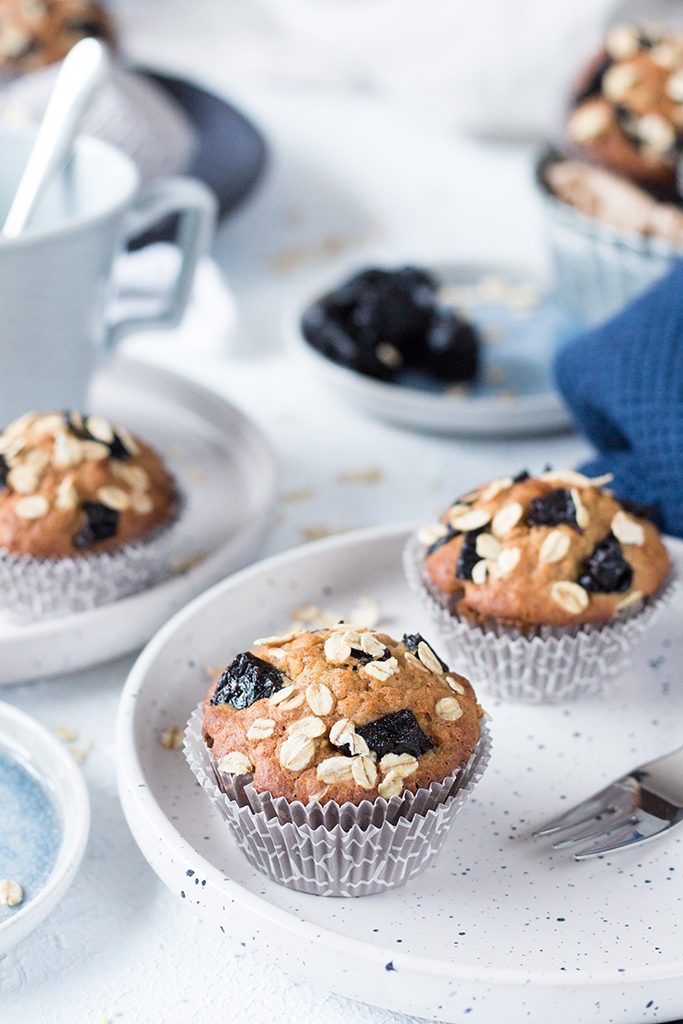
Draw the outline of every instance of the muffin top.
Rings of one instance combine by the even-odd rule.
[[[47,414],[28,413],[7,426],[0,435],[0,547],[17,554],[49,559],[106,552],[143,537],[174,515],[178,498],[175,485],[157,452],[121,427],[113,427],[104,417],[55,412]]]
[[[349,802],[389,798],[442,781],[469,760],[479,738],[481,710],[469,681],[448,668],[419,634],[404,636],[402,643],[371,629],[341,624],[333,629],[302,631],[256,641],[250,651],[238,654],[209,690],[204,705],[204,737],[219,770],[234,774],[252,773],[255,788],[292,801]]]
[[[612,477],[592,480],[572,470],[548,471],[535,478],[526,474],[498,479],[462,497],[447,509],[441,522],[423,528],[417,535],[426,546],[425,565],[426,582],[432,594],[451,610],[473,620],[491,619],[520,628],[537,625],[565,626],[605,622],[655,594],[665,582],[671,563],[656,526],[643,514],[644,509],[618,501],[604,486]]]
[[[578,82],[567,124],[568,135],[575,145],[603,165],[637,182],[666,192],[675,189],[677,156],[683,142],[683,35],[652,27],[617,25],[609,33],[604,48],[590,63]]]
[[[17,74],[36,70],[63,59],[76,43],[85,37],[96,37],[111,43],[114,36],[111,20],[102,5],[91,0],[3,0],[0,10],[0,71],[10,74]]]

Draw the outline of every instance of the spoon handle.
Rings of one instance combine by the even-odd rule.
[[[105,48],[97,39],[87,38],[77,43],[64,59],[26,165],[2,229],[3,237],[15,238],[25,229],[46,186],[56,172],[62,168],[70,155],[83,113],[106,78],[108,69],[108,56]]]

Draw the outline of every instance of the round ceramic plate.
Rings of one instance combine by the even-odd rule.
[[[304,337],[300,328],[302,312],[315,300],[348,276],[338,272],[333,279],[327,278],[312,289],[286,314],[285,329],[289,344],[323,382],[359,410],[402,427],[461,436],[488,437],[534,435],[565,431],[571,424],[569,413],[555,390],[552,377],[552,358],[558,346],[579,332],[579,324],[561,310],[544,291],[535,275],[497,266],[454,264],[439,264],[430,268],[443,285],[449,303],[462,310],[483,333],[481,381],[467,389],[444,387],[406,370],[399,383],[387,383],[338,365],[317,351]]]
[[[225,664],[256,636],[280,632],[289,622],[295,607],[306,601],[347,617],[362,595],[379,601],[380,626],[395,635],[420,630],[439,647],[428,620],[402,579],[401,553],[408,532],[397,527],[353,533],[294,550],[246,569],[204,594],[171,620],[146,648],[130,674],[121,699],[117,738],[120,794],[129,825],[145,857],[171,890],[233,941],[333,991],[391,1009],[445,1021],[504,1019],[511,1024],[551,1018],[556,1024],[670,1020],[683,1014],[683,830],[641,849],[582,864],[530,837],[531,828],[635,765],[680,744],[683,696],[680,684],[682,597],[660,620],[609,697],[563,706],[496,705],[479,696],[492,715],[493,755],[489,769],[457,821],[436,863],[405,888],[354,900],[308,897],[275,885],[249,867],[178,752],[159,746],[160,729],[183,724],[209,684],[203,666]],[[683,570],[683,543],[669,545],[679,573]]]
[[[23,890],[23,900],[14,907],[0,905],[0,956],[28,934],[43,920],[64,894],[79,867],[88,837],[90,814],[87,790],[79,769],[67,749],[47,730],[28,715],[5,703],[0,703],[0,806],[2,810],[2,826],[0,830],[0,878],[18,882]]]
[[[198,593],[251,558],[267,527],[274,494],[275,471],[271,451],[257,428],[227,400],[199,385],[152,365],[121,358],[113,362],[94,381],[89,406],[155,444],[180,482],[187,501],[167,574],[159,584],[131,597],[85,612],[20,626],[0,618],[0,683],[6,684],[70,671],[116,657],[142,646],[167,618]]]

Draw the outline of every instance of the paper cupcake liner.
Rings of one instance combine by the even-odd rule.
[[[138,165],[143,185],[158,178],[185,172],[190,165],[197,143],[196,133],[184,110],[159,86],[151,79],[113,63],[107,80],[83,116],[81,130],[123,150]],[[61,64],[52,66],[21,76],[9,84],[0,83],[0,112],[6,121],[33,123],[41,121]]]
[[[484,690],[493,697],[508,701],[556,703],[602,693],[613,677],[624,669],[630,653],[671,598],[678,585],[670,580],[659,593],[639,607],[603,625],[584,625],[566,628],[543,626],[528,634],[496,622],[472,623],[446,608],[431,594],[424,575],[425,546],[413,534],[404,548],[404,569],[410,587],[420,598],[440,634],[451,668],[467,677],[477,689]]]
[[[456,815],[481,777],[490,758],[491,742],[488,726],[482,721],[482,735],[466,766],[445,780],[424,790],[386,800],[364,801],[359,805],[290,802],[267,793],[256,793],[249,776],[231,777],[217,771],[202,735],[202,704],[192,714],[185,733],[184,752],[190,768],[211,801],[225,819],[239,847],[252,866],[278,884],[313,895],[345,897],[371,895],[404,884],[427,867],[441,849]]]
[[[114,551],[50,560],[15,554],[0,547],[0,610],[14,621],[26,623],[49,617],[84,611],[115,601],[140,591],[157,582],[165,573],[175,536],[175,530],[184,505],[181,499],[169,520],[142,539],[125,545]]]
[[[599,323],[611,317],[663,276],[683,254],[683,250],[662,239],[621,230],[584,214],[554,195],[544,180],[544,169],[555,156],[545,152],[537,163],[536,178],[554,270],[554,296],[559,303],[573,312],[587,324]]]

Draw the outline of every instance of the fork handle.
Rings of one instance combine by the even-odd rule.
[[[680,806],[683,787],[683,746],[666,755],[641,765],[631,776],[641,782],[647,781],[647,788],[671,803]]]

